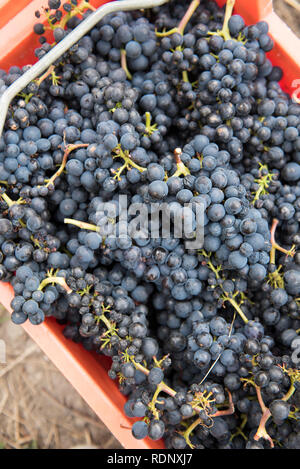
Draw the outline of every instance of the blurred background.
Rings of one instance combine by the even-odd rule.
[[[16,326],[10,322],[9,315],[0,304],[0,339],[4,340],[6,344],[7,365],[0,365],[0,449],[66,449],[81,448],[118,449],[122,447],[94,413],[57,369],[27,335],[21,327]],[[290,27],[300,37],[300,0],[273,0],[274,8],[277,13]]]

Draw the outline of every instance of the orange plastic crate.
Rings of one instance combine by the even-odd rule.
[[[23,326],[26,331],[48,356],[126,449],[164,449],[163,441],[155,442],[148,439],[142,440],[137,440],[132,437],[130,429],[133,421],[124,415],[123,408],[126,398],[120,393],[116,384],[108,377],[109,361],[105,356],[97,356],[87,351],[80,345],[65,339],[62,333],[63,328],[54,319],[47,319],[45,323],[39,326],[33,326],[28,323]],[[34,49],[38,43],[37,39],[33,32],[33,26],[36,21],[34,12],[47,4],[46,0],[0,0],[0,68],[8,70],[13,65],[21,66],[35,62]],[[268,55],[274,65],[281,66],[285,72],[281,84],[283,89],[296,97],[300,98],[300,41],[280,18],[273,12],[271,0],[236,0],[234,12],[240,14],[247,24],[252,24],[260,20],[265,20],[269,25],[270,33],[275,43],[275,47]],[[0,283],[0,301],[9,311],[11,301],[13,297],[13,290],[10,284]],[[104,0],[91,0],[91,4],[97,7],[108,2]],[[218,5],[224,5],[225,0],[217,0]],[[190,0],[186,0],[187,6]]]

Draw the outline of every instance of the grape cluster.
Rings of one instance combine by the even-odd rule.
[[[169,449],[199,448],[226,449],[300,448],[299,400],[300,262],[300,107],[280,87],[283,70],[273,66],[265,54],[274,47],[265,22],[247,26],[239,15],[233,14],[234,0],[228,0],[225,8],[219,8],[214,2],[194,0],[190,3],[172,0],[164,6],[147,12],[119,13],[106,17],[12,102],[0,142],[0,280],[12,283],[14,290],[12,321],[18,325],[28,321],[37,326],[50,316],[65,325],[64,335],[90,350],[111,357],[110,377],[118,381],[121,392],[128,397],[124,412],[133,419],[132,432],[136,439],[162,439]],[[40,59],[94,9],[87,0],[72,0],[62,5],[60,0],[48,0],[48,8],[35,14],[39,21],[33,29],[40,39],[35,54]],[[137,205],[142,206],[152,233],[145,229],[142,236],[122,232],[125,214],[128,226],[135,218]],[[13,66],[8,72],[0,71],[0,94],[28,69]],[[188,242],[196,236],[201,208],[204,239],[202,248],[190,248]],[[167,205],[170,217],[170,233],[165,237],[163,210]],[[190,228],[177,236],[176,228],[188,219]],[[121,196],[127,198],[126,208],[120,202]],[[44,33],[51,29],[53,39]]]

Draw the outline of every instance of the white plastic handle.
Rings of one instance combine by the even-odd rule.
[[[0,99],[0,138],[1,138],[9,106],[14,97],[19,93],[32,81],[38,77],[44,72],[58,59],[94,27],[95,27],[100,20],[108,14],[120,11],[128,11],[132,10],[157,7],[166,3],[170,0],[120,0],[107,3],[100,7],[96,11],[92,13],[61,41],[9,87],[3,94]]]

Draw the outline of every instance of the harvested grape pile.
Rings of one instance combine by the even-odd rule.
[[[12,320],[19,325],[28,320],[38,326],[49,315],[65,325],[65,336],[112,358],[110,378],[118,380],[122,392],[129,397],[124,410],[127,416],[137,418],[131,429],[136,438],[164,439],[167,448],[289,448],[300,448],[300,353],[300,253],[296,251],[300,244],[300,108],[278,85],[283,72],[265,57],[273,46],[265,21],[247,27],[241,17],[233,14],[234,0],[227,1],[226,9],[221,9],[212,1],[172,2],[150,11],[117,14],[105,18],[42,76],[30,84],[12,103],[0,143],[0,280],[11,282],[15,291]],[[61,0],[49,0],[48,25],[37,23],[35,29],[41,40],[35,55],[40,59],[93,9],[88,2],[72,0],[61,8]],[[144,208],[151,227],[158,220],[157,236],[124,234],[124,212],[129,226],[139,206]],[[196,235],[199,207],[203,208],[204,245],[190,250],[187,243]],[[25,71],[13,66],[8,73],[0,72],[0,94]],[[159,212],[164,205],[169,207],[172,229],[169,237],[164,237]],[[188,218],[190,230],[177,237],[175,227]],[[128,198],[126,210],[120,202],[120,196]],[[53,30],[53,38],[43,35],[48,29]]]

